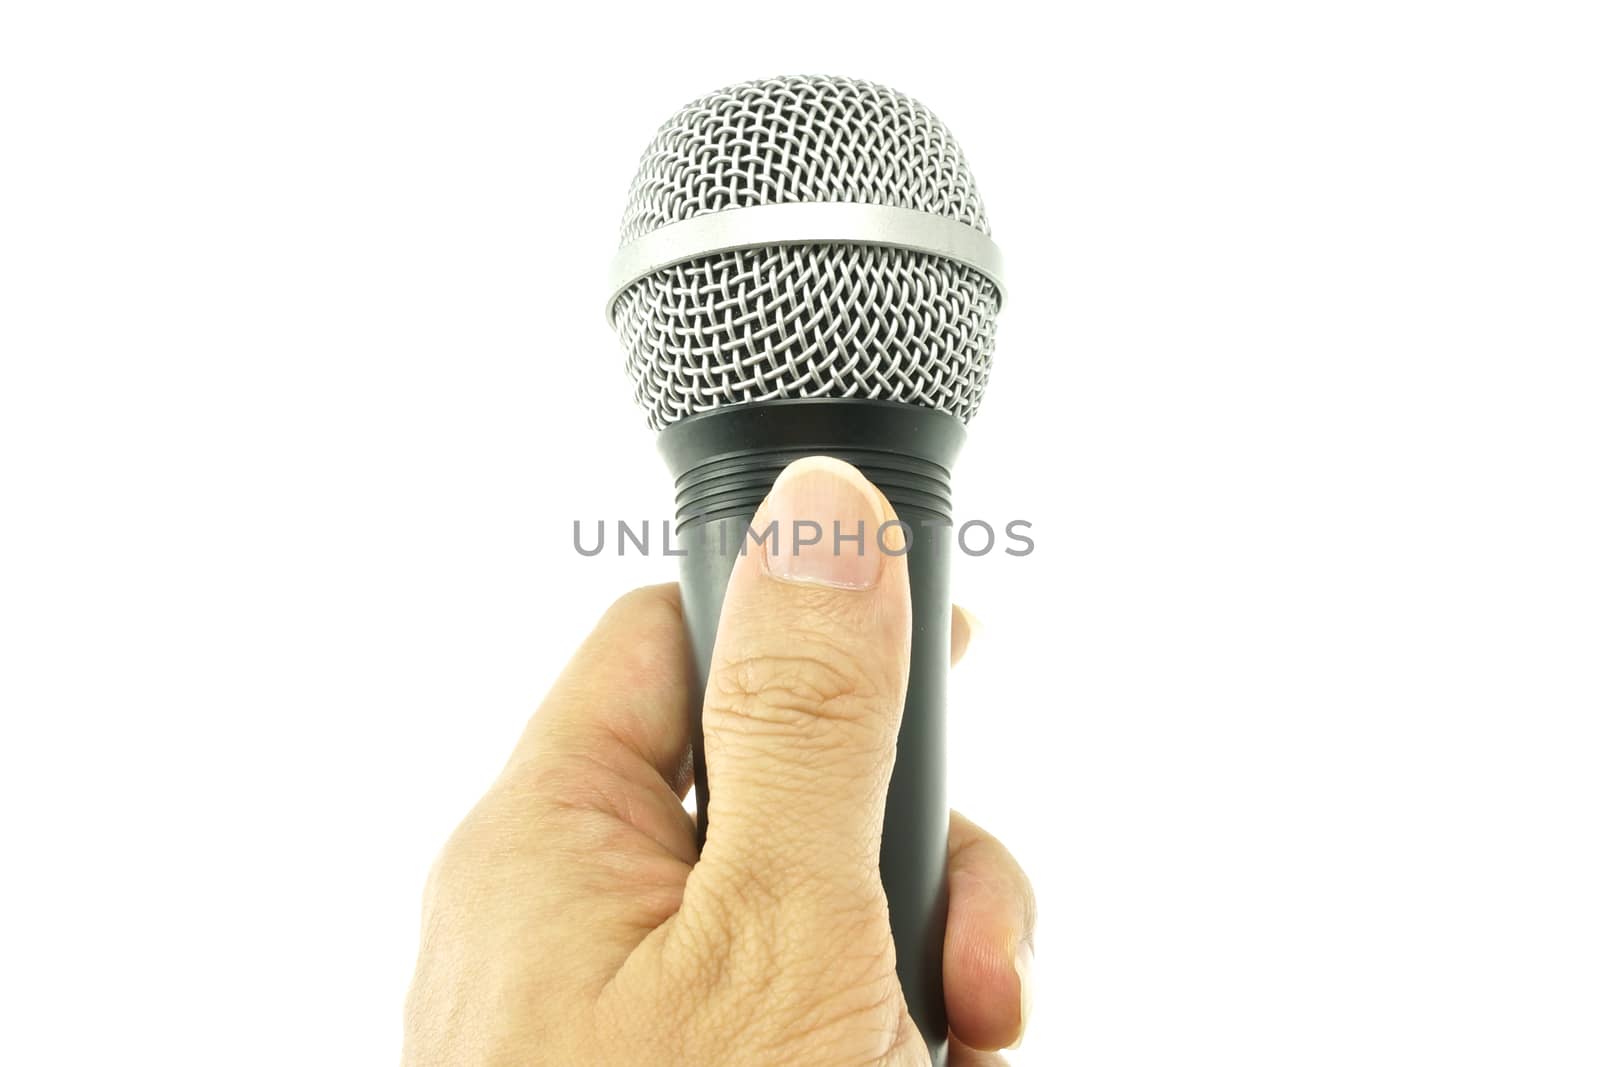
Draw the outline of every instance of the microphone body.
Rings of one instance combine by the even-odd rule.
[[[903,525],[913,611],[912,644],[906,697],[885,811],[880,870],[888,905],[899,979],[911,1014],[937,1066],[944,1064],[948,1037],[941,968],[947,905],[946,869],[949,814],[945,770],[945,721],[951,609],[949,574],[951,546],[950,471],[966,433],[958,419],[933,409],[867,400],[819,399],[782,401],[717,409],[676,423],[660,433],[659,446],[677,485],[677,536],[683,609],[695,662],[693,747],[699,843],[703,845],[708,823],[709,794],[699,713],[729,573],[741,550],[760,551],[748,539],[753,514],[785,466],[804,456],[825,455],[853,464],[886,495]],[[831,530],[822,534],[831,549]]]
[[[748,539],[752,517],[785,465],[818,454],[852,463],[883,491],[903,525],[913,611],[908,691],[885,812],[880,864],[903,995],[937,1067],[946,1063],[948,1038],[942,983],[948,820],[945,786],[945,698],[950,628],[951,468],[987,385],[1002,294],[1002,261],[967,163],[949,130],[921,103],[881,84],[836,77],[776,77],[730,86],[686,105],[658,130],[635,172],[610,273],[606,314],[624,349],[628,375],[677,485],[677,531],[683,603],[702,697],[729,575]],[[709,800],[702,731],[695,722],[694,755],[701,843],[707,831]]]

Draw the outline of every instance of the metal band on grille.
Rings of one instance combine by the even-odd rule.
[[[630,285],[658,270],[712,254],[768,246],[827,243],[873,245],[928,253],[971,266],[995,285],[1001,303],[1004,299],[1003,262],[999,248],[987,235],[960,221],[919,210],[860,203],[815,202],[774,204],[739,208],[693,217],[652,231],[623,246],[614,257],[609,270],[610,292],[606,302],[606,321],[613,323],[617,299]]]

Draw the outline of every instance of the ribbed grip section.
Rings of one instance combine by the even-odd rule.
[[[749,515],[758,507],[783,469],[794,460],[821,453],[852,464],[882,490],[903,520],[910,521],[908,514],[951,520],[950,471],[939,464],[887,452],[819,447],[772,451],[765,448],[718,458],[687,471],[677,479],[677,528],[737,515]]]
[[[884,492],[903,521],[952,518],[950,471],[965,434],[960,422],[949,414],[917,406],[855,400],[780,401],[731,407],[681,421],[661,432],[660,447],[676,480],[677,529],[725,518],[752,515],[782,470],[791,462],[810,455],[825,455],[851,463]]]

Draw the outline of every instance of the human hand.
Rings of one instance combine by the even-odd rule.
[[[675,585],[640,589],[618,600],[575,655],[532,720],[498,780],[451,837],[427,881],[419,962],[406,1009],[404,1062],[411,1067],[516,1065],[820,1065],[908,1067],[929,1062],[900,990],[878,862],[885,800],[908,671],[911,609],[905,558],[878,550],[869,534],[862,556],[810,548],[781,557],[756,548],[736,562],[724,605],[702,713],[712,812],[703,851],[682,801],[690,783],[691,661]],[[950,908],[943,965],[953,1067],[989,1067],[1004,1061],[991,1050],[1018,1042],[1026,1022],[1034,904],[1027,878],[999,841],[952,813],[949,864]],[[790,466],[757,513],[757,526],[802,518],[875,528],[895,517],[889,503],[853,466],[812,458]],[[971,629],[959,609],[952,625],[952,660],[964,651]]]

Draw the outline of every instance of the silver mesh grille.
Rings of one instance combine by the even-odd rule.
[[[939,408],[966,420],[977,410],[988,376],[1000,295],[994,283],[963,263],[922,252],[859,244],[796,244],[717,253],[656,271],[631,285],[617,299],[613,316],[639,400],[655,428],[722,405],[786,398],[853,397],[898,401]],[[623,244],[674,222],[733,208],[796,202],[852,202],[913,209],[951,218],[988,234],[985,211],[958,145],[935,116],[912,98],[873,83],[830,77],[784,77],[732,86],[688,105],[663,126],[640,161],[622,223]]]
[[[830,77],[782,77],[732,86],[687,105],[662,127],[641,158],[623,218],[622,244],[670,223],[730,208],[793,202],[858,202],[913,209],[953,218],[989,234],[988,220],[960,148],[943,124],[924,105],[890,88],[863,81]]]

